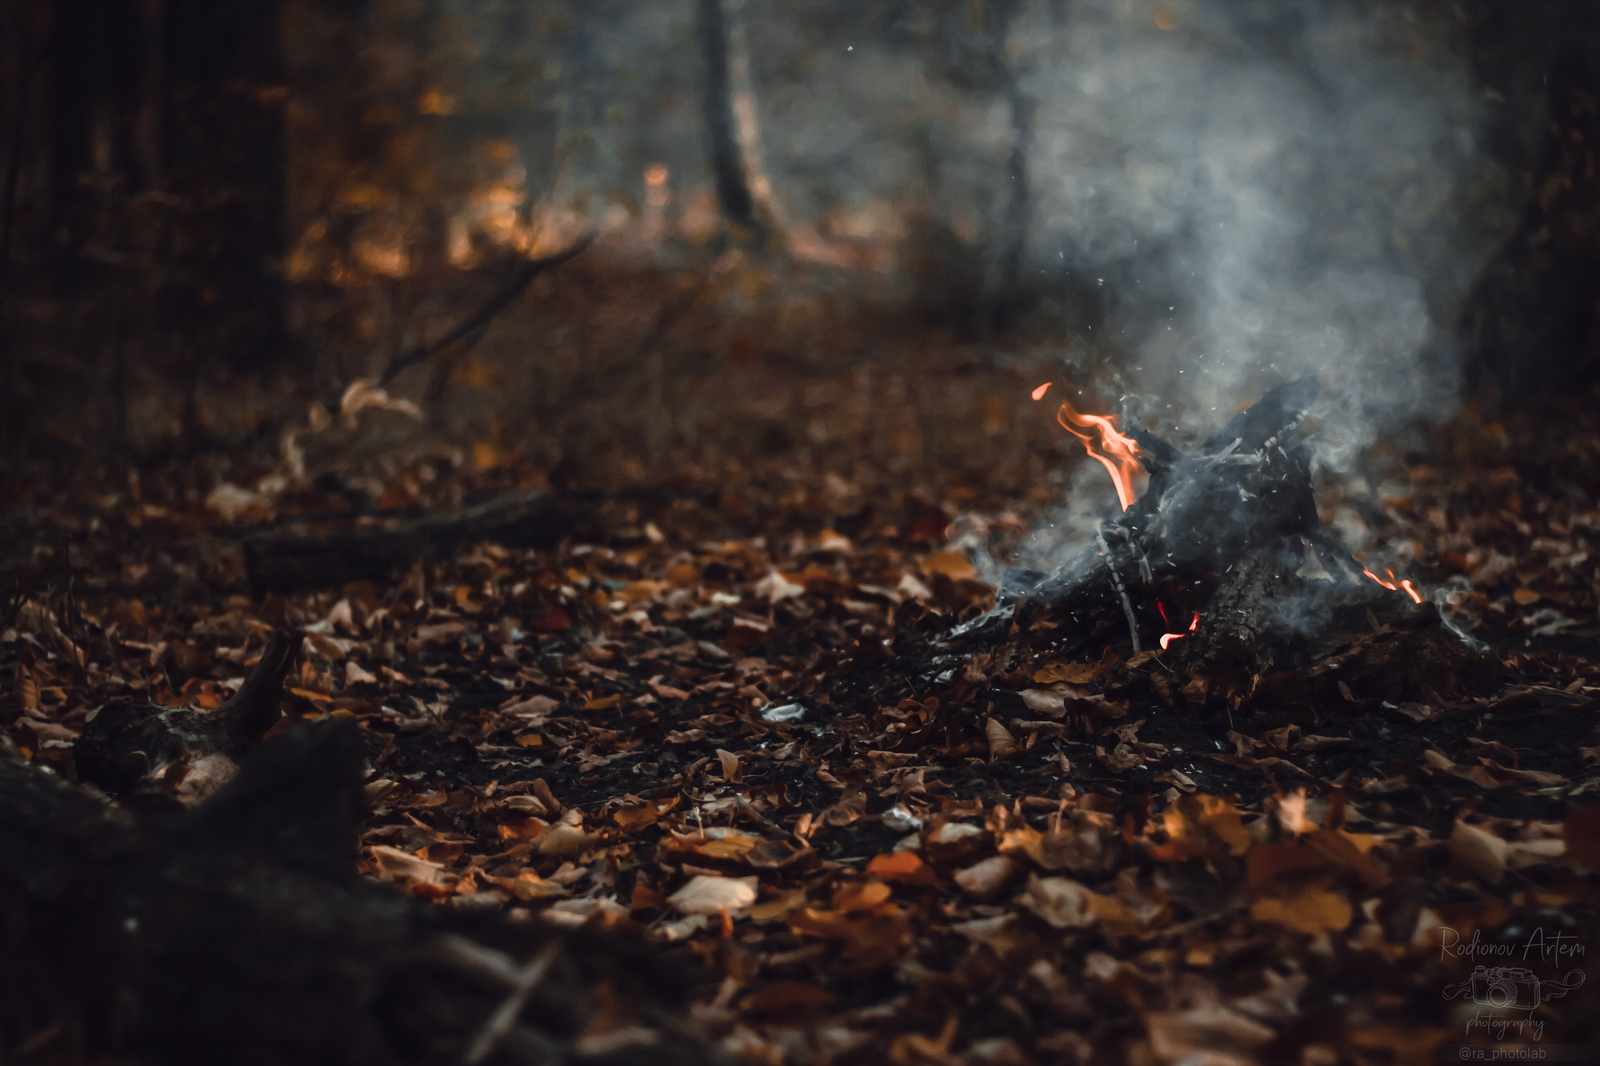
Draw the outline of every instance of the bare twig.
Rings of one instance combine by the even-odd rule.
[[[1097,540],[1115,588],[1120,598],[1128,624],[1134,654],[1140,653],[1141,647],[1138,635],[1136,617],[1118,569],[1104,534],[1104,525],[1096,531]]]
[[[574,258],[588,248],[596,235],[591,232],[563,251],[523,263],[509,282],[477,311],[436,341],[415,347],[394,357],[378,379],[378,386],[385,386],[399,374],[478,331],[503,310],[539,275]]]
[[[463,1060],[464,1066],[479,1066],[511,1031],[531,992],[544,977],[554,961],[560,946],[558,942],[552,942],[529,962],[517,971],[511,980],[509,993],[485,1022],[469,1047]]]

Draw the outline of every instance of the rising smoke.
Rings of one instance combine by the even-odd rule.
[[[1037,102],[1031,175],[1037,223],[1032,253],[1095,274],[1129,391],[1157,399],[1151,413],[1179,436],[1207,432],[1274,383],[1309,372],[1322,377],[1318,460],[1342,470],[1360,448],[1411,418],[1448,412],[1457,393],[1458,369],[1450,336],[1464,294],[1492,247],[1492,235],[1470,224],[1469,205],[1497,175],[1476,144],[1482,106],[1447,20],[1423,20],[1418,4],[1213,0],[1176,7],[1164,32],[1152,26],[1151,5],[1120,0],[1081,0],[1056,17],[1042,6],[1012,36],[1029,44],[1018,65],[1022,86]]]
[[[1315,463],[1323,473],[1346,473],[1374,441],[1418,419],[1443,417],[1455,410],[1460,374],[1453,331],[1468,288],[1495,245],[1481,206],[1505,181],[1477,144],[1484,107],[1448,18],[1425,19],[1424,6],[1349,2],[1206,0],[1171,8],[1166,32],[1153,26],[1150,4],[1083,0],[1054,10],[1030,9],[1012,37],[1028,43],[1018,62],[1019,84],[1037,103],[1030,174],[1035,216],[1031,257],[1098,296],[1099,338],[1087,331],[1072,348],[1064,375],[1080,381],[1098,374],[1126,417],[1146,421],[1182,447],[1205,435],[1272,385],[1313,372],[1324,386],[1313,415]],[[1107,490],[1091,468],[1078,473],[1070,503],[1024,550],[1033,565],[1049,565],[1076,551],[1106,505]]]

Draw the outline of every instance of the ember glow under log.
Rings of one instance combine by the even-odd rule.
[[[999,638],[1016,622],[1020,629],[1048,640],[1056,653],[1075,657],[1126,642],[1135,654],[1154,648],[1177,657],[1173,667],[1192,678],[1185,691],[1202,702],[1217,695],[1236,705],[1256,691],[1269,672],[1316,661],[1335,650],[1327,642],[1379,612],[1444,634],[1435,612],[1408,581],[1382,580],[1363,567],[1317,516],[1311,478],[1311,450],[1301,436],[1306,414],[1320,389],[1315,377],[1305,377],[1274,388],[1187,454],[1142,428],[1120,432],[1110,417],[1085,416],[1063,403],[1059,419],[1111,473],[1123,506],[1122,514],[1098,527],[1092,547],[1050,573],[1016,569],[1006,573],[993,610],[950,633],[950,639]],[[1143,495],[1134,498],[1133,478],[1142,471],[1150,478]]]

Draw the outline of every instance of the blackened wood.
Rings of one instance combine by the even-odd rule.
[[[15,759],[0,757],[0,1046],[10,1049],[60,1023],[48,1049],[53,1061],[105,1060],[193,1064],[457,1064],[512,989],[506,975],[554,944],[554,963],[487,1062],[499,1064],[593,1062],[686,1063],[718,1060],[674,1024],[691,977],[629,937],[581,932],[422,903],[354,873],[364,743],[359,728],[336,722],[292,732],[265,745],[225,790],[198,811],[170,818],[140,820],[78,792],[58,778]],[[657,1041],[584,1057],[576,1040],[601,1009],[593,988],[610,988],[606,1002],[627,1012],[612,1025],[642,1024]]]
[[[254,537],[245,543],[248,576],[255,597],[312,588],[336,587],[352,581],[390,579],[422,557],[442,557],[466,541],[488,541],[511,547],[548,547],[559,541],[568,523],[555,497],[541,489],[510,493],[490,501],[446,514],[388,524],[380,527],[319,535],[283,535]]]
[[[1415,608],[1408,596],[1369,579],[1331,531],[1320,528],[1312,491],[1309,448],[1293,440],[1319,388],[1313,377],[1276,387],[1204,441],[1192,454],[1184,455],[1148,431],[1133,431],[1151,479],[1144,495],[1119,516],[1099,527],[1094,546],[1049,575],[1012,571],[989,614],[951,632],[946,642],[996,640],[1015,622],[1053,654],[1074,658],[1126,640],[1135,650],[1156,645],[1165,629],[1170,662],[1193,679],[1184,692],[1199,702],[1216,696],[1236,707],[1256,690],[1265,675],[1292,665],[1305,666],[1316,641],[1337,634],[1370,609],[1405,614]]]
[[[74,762],[80,779],[116,796],[135,796],[188,806],[201,802],[233,778],[240,763],[279,719],[282,690],[302,638],[298,632],[276,632],[237,694],[213,710],[168,707],[137,699],[116,699],[100,708],[74,744]]]

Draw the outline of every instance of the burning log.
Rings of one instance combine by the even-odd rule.
[[[1176,652],[1176,670],[1192,679],[1183,692],[1197,702],[1220,696],[1234,707],[1254,693],[1266,676],[1333,654],[1340,634],[1389,626],[1437,647],[1433,652],[1472,676],[1481,657],[1444,631],[1438,614],[1408,582],[1384,581],[1363,568],[1332,531],[1320,526],[1313,496],[1310,447],[1297,437],[1320,385],[1311,376],[1274,388],[1187,455],[1145,429],[1120,433],[1110,418],[1080,414],[1063,402],[1058,418],[1110,472],[1123,505],[1122,515],[1097,529],[1094,545],[1050,574],[1024,570],[1008,571],[992,611],[952,631],[947,639],[997,638],[1015,624],[1048,641],[1055,653],[1073,658],[1127,638],[1134,651]],[[1141,467],[1150,475],[1146,493],[1134,500],[1133,479]]]

